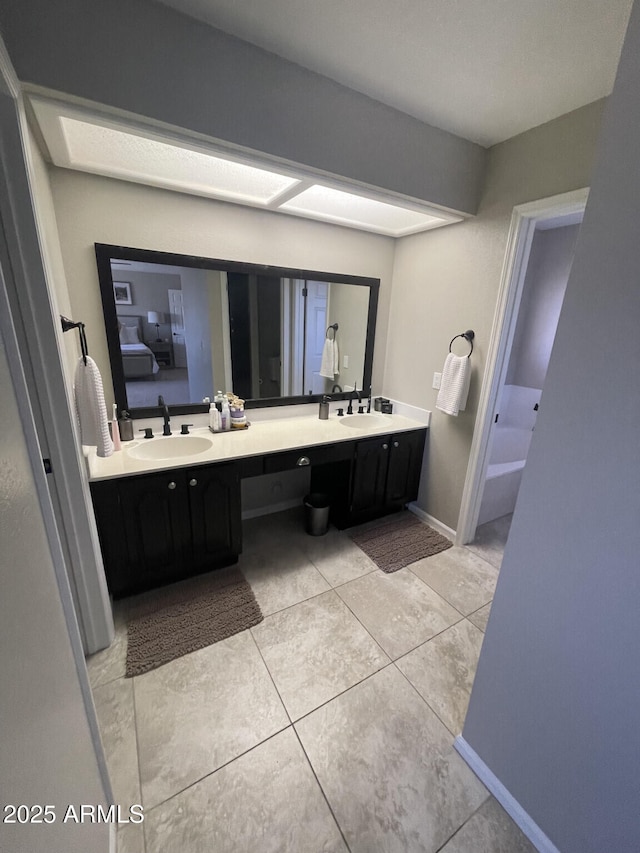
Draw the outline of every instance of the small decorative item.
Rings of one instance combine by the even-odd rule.
[[[129,282],[115,281],[113,282],[114,294],[115,304],[132,305],[131,285]]]

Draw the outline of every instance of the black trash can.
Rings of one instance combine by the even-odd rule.
[[[328,529],[330,505],[329,497],[325,494],[321,493],[312,493],[305,496],[303,501],[305,512],[305,527],[306,531],[309,535],[318,536],[326,534]]]

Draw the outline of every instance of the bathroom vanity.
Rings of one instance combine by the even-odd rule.
[[[89,457],[90,485],[109,589],[113,596],[119,597],[234,563],[242,550],[241,479],[306,467],[311,469],[311,490],[326,492],[331,500],[331,520],[340,529],[396,511],[417,496],[427,427],[417,421],[398,415],[373,414],[323,420],[306,416],[259,422],[246,431],[213,435],[206,429],[196,429],[191,436],[158,437],[124,444],[123,450],[108,458]]]
[[[161,376],[174,430],[181,421],[204,424],[186,436],[157,437],[128,443],[106,460],[89,456],[91,490],[110,593],[118,597],[236,562],[242,550],[241,481],[301,468],[310,468],[310,489],[330,497],[332,522],[341,529],[395,511],[417,497],[426,433],[425,422],[396,414],[360,413],[321,420],[303,404],[317,403],[330,393],[333,406],[371,388],[379,279],[333,272],[276,267],[96,243],[95,249],[115,399],[119,410],[130,410],[136,419],[157,418],[152,381],[161,370],[146,355],[146,375],[131,375],[130,337],[146,340],[162,335],[172,341],[172,358]],[[226,385],[245,399],[252,428],[212,435],[204,425],[215,377],[226,377]],[[331,330],[340,351],[339,385],[322,373],[319,355]],[[134,304],[117,305],[114,287],[124,271],[133,284]],[[153,315],[167,322],[154,330],[145,320]],[[282,408],[300,408],[300,414],[273,416]],[[173,383],[173,375],[181,369],[189,381]]]

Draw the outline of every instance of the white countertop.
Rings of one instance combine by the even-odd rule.
[[[268,454],[306,447],[360,439],[397,432],[425,428],[424,422],[398,414],[384,415],[377,412],[367,416],[355,415],[351,426],[344,426],[342,422],[350,420],[350,416],[339,417],[332,413],[328,420],[320,420],[317,414],[257,421],[248,429],[212,434],[207,427],[191,429],[191,434],[195,436],[205,436],[211,439],[211,447],[197,454],[168,460],[141,460],[131,456],[128,451],[142,444],[167,440],[158,434],[152,439],[139,439],[121,444],[123,449],[106,458],[97,457],[95,448],[89,451],[87,458],[90,480],[95,481],[232,460],[247,457]],[[174,424],[174,435],[179,434],[179,427]],[[251,420],[251,409],[247,414]]]

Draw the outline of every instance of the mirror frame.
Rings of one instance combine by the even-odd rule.
[[[118,325],[111,267],[111,259],[117,259],[247,274],[266,275],[283,278],[298,278],[369,287],[369,301],[364,366],[363,389],[371,388],[375,331],[380,280],[374,278],[224,260],[106,244],[96,243],[95,248],[103,312],[115,399],[119,411],[128,410],[133,418],[155,417],[158,413],[158,407],[145,407],[130,409],[127,404],[126,386],[119,342]],[[322,394],[246,400],[246,409],[320,402]],[[201,403],[170,404],[169,409],[174,414],[186,414],[207,413],[209,406]],[[348,399],[350,391],[332,395],[332,399]]]

